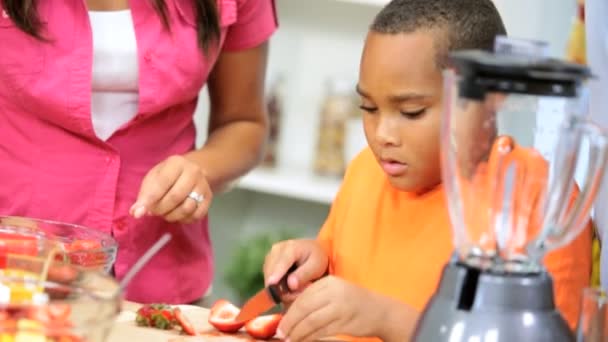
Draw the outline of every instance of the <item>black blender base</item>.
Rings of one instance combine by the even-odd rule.
[[[568,342],[575,341],[574,335],[554,305],[552,280],[547,273],[520,275],[488,273],[457,263],[450,263],[445,266],[439,286],[435,294],[428,304],[420,319],[412,341],[419,342],[463,341],[522,342]]]

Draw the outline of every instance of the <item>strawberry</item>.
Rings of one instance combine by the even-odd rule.
[[[252,337],[256,339],[261,339],[266,340],[271,338],[275,336],[277,329],[283,315],[277,314],[269,315],[260,316],[248,322],[245,326],[247,333]]]
[[[176,320],[171,307],[163,304],[149,304],[141,307],[137,312],[136,320],[136,324],[140,326],[145,326],[152,327],[165,330],[172,329],[176,322]]]
[[[16,332],[17,326],[17,321],[13,318],[9,317],[0,321],[0,331],[8,333],[12,333]]]
[[[231,303],[225,300],[218,300],[212,307],[209,315],[208,322],[218,330],[222,332],[228,333],[232,333],[236,332],[242,328],[244,324],[243,322],[236,322],[235,319],[241,310],[235,306]]]
[[[47,311],[51,319],[56,322],[67,322],[70,316],[71,312],[71,308],[69,304],[56,303],[48,304]]]
[[[182,331],[191,336],[196,336],[197,334],[191,322],[186,318],[178,307],[177,307],[173,309],[173,314],[176,320],[181,327]]]
[[[7,253],[35,256],[38,254],[38,241],[36,237],[27,235],[22,235],[14,233],[0,233],[0,252],[4,255]]]
[[[52,320],[51,316],[49,312],[45,307],[41,306],[36,306],[29,308],[25,317],[31,320],[36,321],[43,325],[43,326],[47,326],[51,324]]]
[[[74,265],[85,267],[92,267],[99,266],[105,264],[107,257],[103,252],[85,251],[79,251],[75,252],[70,252],[68,255],[69,262]]]
[[[78,240],[75,240],[68,244],[64,244],[64,248],[67,253],[67,257],[72,264],[88,267],[89,266],[96,266],[104,264],[106,260],[106,256],[103,250],[100,242],[93,240],[87,240],[82,239]]]
[[[48,279],[58,283],[68,284],[76,280],[79,276],[79,270],[72,265],[66,264],[53,263],[55,264],[51,265],[48,271]]]
[[[102,244],[98,241],[92,240],[75,240],[65,247],[67,248],[66,249],[71,252],[78,251],[92,251],[97,250],[102,248]]]

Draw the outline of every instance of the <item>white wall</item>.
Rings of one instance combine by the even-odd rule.
[[[523,38],[547,41],[551,46],[551,55],[563,57],[566,46],[566,42],[571,28],[572,19],[576,13],[576,0],[494,0],[495,4],[502,16],[506,26],[509,35]]]

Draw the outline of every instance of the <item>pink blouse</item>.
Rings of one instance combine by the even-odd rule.
[[[120,279],[141,254],[166,231],[173,232],[173,239],[133,281],[126,294],[127,299],[140,302],[188,303],[201,297],[211,283],[213,272],[213,257],[206,220],[191,225],[171,224],[158,217],[147,217],[137,220],[129,216],[129,209],[136,199],[143,176],[155,165],[171,155],[185,153],[193,149],[196,135],[193,116],[198,96],[220,52],[218,48],[205,57],[197,44],[196,12],[187,0],[166,0],[171,32],[164,29],[151,1],[131,0],[130,4],[137,40],[139,72],[139,110],[137,116],[118,130],[105,142],[96,137],[91,119],[92,37],[85,1],[81,0],[38,1],[38,8],[49,42],[41,42],[20,31],[2,10],[0,17],[0,214],[50,219],[80,224],[112,234],[120,244],[115,267],[116,276]],[[221,23],[221,50],[232,51],[254,48],[268,39],[277,27],[273,0],[218,0]]]

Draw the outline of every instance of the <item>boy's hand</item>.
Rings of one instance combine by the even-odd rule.
[[[314,281],[322,277],[327,272],[329,260],[327,255],[316,240],[291,240],[280,242],[274,245],[266,257],[264,265],[264,273],[266,285],[273,285],[279,282],[292,265],[297,264],[298,268],[288,277],[287,283],[291,291],[292,296],[285,296],[284,301],[289,303],[295,298],[295,294],[301,291]]]
[[[381,337],[387,340],[396,340],[390,337],[391,327],[386,327],[397,316],[392,312],[402,310],[406,305],[394,301],[336,277],[328,276],[314,283],[301,293],[290,307],[284,316],[278,328],[279,336],[289,342],[308,341],[315,341],[319,339],[343,334],[364,337]],[[404,336],[407,332],[402,331],[398,340],[407,340]],[[400,329],[404,329],[408,322],[399,322]]]

